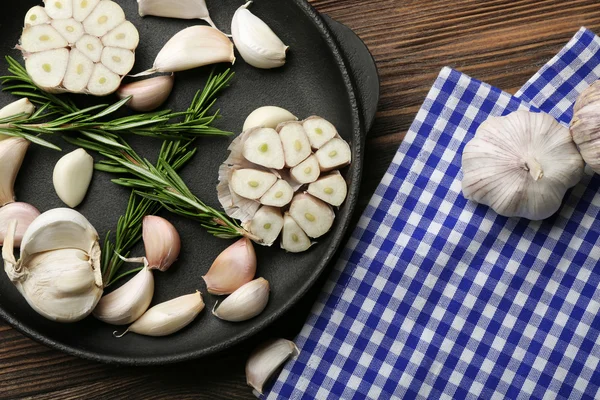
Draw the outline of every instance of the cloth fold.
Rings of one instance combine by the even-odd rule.
[[[597,398],[600,381],[600,265],[600,177],[588,171],[581,182],[568,193],[559,212],[543,222],[501,217],[489,208],[466,200],[461,194],[461,156],[464,145],[472,138],[477,128],[489,115],[504,115],[519,109],[543,110],[566,125],[571,119],[572,106],[579,93],[600,76],[600,39],[584,28],[514,96],[447,67],[442,69],[392,163],[363,214],[296,341],[301,355],[287,364],[270,391],[264,394],[267,399],[286,398],[344,399],[439,398],[443,399],[512,398]]]

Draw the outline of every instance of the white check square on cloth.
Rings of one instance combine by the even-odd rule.
[[[516,97],[445,67],[435,82],[390,167],[369,204],[296,341],[300,349],[299,357],[286,365],[266,398],[421,399],[513,399],[597,398],[600,381],[600,265],[600,176],[587,173],[581,183],[568,192],[560,212],[545,221],[501,217],[487,207],[465,200],[461,193],[461,156],[463,147],[488,115],[504,115],[521,108],[546,111],[565,124],[570,121],[572,106],[579,93],[600,76],[600,38],[582,28],[566,47],[523,87]]]

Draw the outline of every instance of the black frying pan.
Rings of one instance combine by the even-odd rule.
[[[259,262],[258,275],[270,281],[272,290],[269,304],[263,313],[252,320],[240,323],[229,323],[212,316],[210,312],[217,298],[207,294],[202,277],[215,257],[232,242],[211,237],[195,222],[165,213],[178,229],[182,238],[182,252],[179,260],[167,273],[155,273],[156,287],[153,304],[200,289],[207,307],[191,325],[170,337],[154,338],[130,334],[118,339],[113,337],[114,328],[91,317],[74,324],[59,324],[44,319],[32,310],[4,274],[0,271],[0,316],[17,329],[42,343],[74,355],[98,361],[134,365],[162,364],[195,358],[222,350],[258,332],[279,317],[303,296],[327,266],[346,232],[359,190],[365,135],[373,120],[379,94],[377,73],[372,58],[362,43],[351,31],[329,19],[325,20],[303,0],[257,0],[251,10],[265,20],[290,48],[287,64],[283,68],[266,71],[252,68],[239,59],[234,68],[236,75],[231,87],[220,96],[217,105],[223,116],[217,126],[238,133],[247,114],[260,105],[278,105],[290,110],[301,118],[318,114],[334,123],[343,137],[350,142],[353,152],[353,164],[344,172],[349,184],[348,198],[339,211],[333,229],[306,253],[288,254],[278,248],[256,248]],[[52,168],[62,154],[33,145],[29,150],[17,180],[16,193],[18,199],[32,204],[42,211],[63,206],[52,187]],[[96,172],[86,199],[77,209],[87,217],[102,236],[109,230],[114,230],[118,218],[125,210],[130,191],[111,183],[109,174]],[[182,176],[194,193],[209,204],[218,205],[216,190],[218,165],[226,158],[228,138],[205,138],[198,141],[199,152],[182,172]],[[134,0],[117,0],[140,32],[141,42],[136,52],[135,72],[148,68],[165,41],[182,28],[201,22],[137,16],[137,6]],[[0,51],[21,60],[20,54],[13,49],[19,38],[23,18],[28,8],[42,2],[35,0],[14,1],[0,16]],[[176,110],[185,109],[208,75],[209,67],[176,74],[175,89],[166,107]],[[229,22],[235,10],[242,2],[209,0],[208,5],[215,24],[229,32]],[[155,160],[160,144],[154,139],[129,137],[130,142],[143,155]],[[0,105],[15,100],[10,94],[0,93]],[[99,100],[76,96],[76,102],[85,104]],[[56,139],[56,143],[66,151],[73,150],[66,142]],[[3,59],[0,64],[2,74],[7,70]],[[113,96],[101,102],[114,102]]]

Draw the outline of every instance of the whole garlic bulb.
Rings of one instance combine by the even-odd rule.
[[[578,182],[583,174],[584,163],[567,128],[559,124],[554,118],[547,114],[524,111],[518,111],[502,117],[491,117],[481,124],[472,140],[466,144],[462,157],[462,167],[463,171],[462,188],[464,197],[489,206],[500,215],[509,217],[516,216],[534,220],[539,220],[549,217],[557,211],[567,190]]]
[[[574,141],[579,148],[581,155],[585,161],[596,173],[600,173],[600,113],[597,108],[600,104],[600,81],[596,81],[580,94],[574,106],[573,113],[573,118],[570,125],[571,134]]]
[[[2,250],[5,272],[34,310],[46,318],[59,322],[75,322],[90,314],[100,299],[103,289],[100,259],[100,250],[97,232],[84,216],[76,211],[65,208],[58,208],[43,213],[29,225],[21,242],[21,258],[17,261],[14,256],[14,237],[16,226],[16,219],[11,222]]]

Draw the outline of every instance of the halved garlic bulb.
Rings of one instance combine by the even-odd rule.
[[[114,92],[118,87],[123,76],[131,70],[134,60],[134,51],[139,41],[139,35],[136,28],[129,22],[125,20],[124,12],[118,4],[109,0],[46,0],[44,8],[37,6],[30,9],[25,18],[23,31],[18,48],[22,50],[27,71],[36,85],[49,92],[87,93],[102,96]]]
[[[5,272],[34,310],[46,318],[60,322],[75,322],[90,314],[98,302],[103,292],[103,287],[100,260],[100,249],[97,232],[84,216],[72,209],[58,208],[43,213],[30,224],[23,237],[21,244],[21,258],[16,260],[14,254],[14,241],[17,220],[13,220],[9,227],[2,251]]]
[[[465,146],[462,157],[462,191],[465,198],[487,205],[499,214],[507,217],[518,216],[533,220],[539,220],[549,217],[557,211],[567,190],[578,182],[583,175],[584,163],[567,128],[561,125],[551,115],[524,111],[517,111],[505,116],[489,118],[479,126],[475,135]]]

